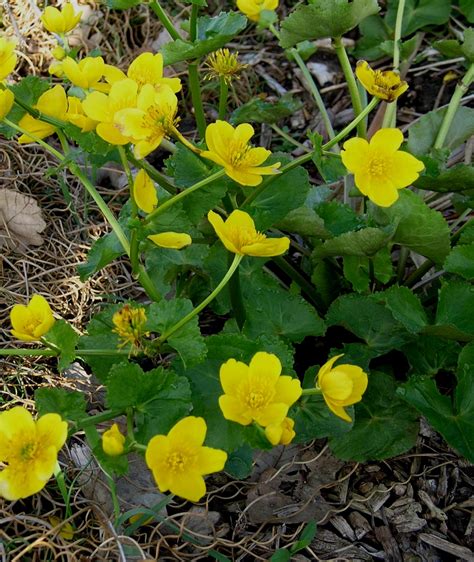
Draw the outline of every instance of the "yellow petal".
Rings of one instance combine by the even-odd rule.
[[[82,103],[82,107],[87,116],[96,121],[101,122],[111,122],[113,118],[113,113],[111,110],[108,98],[106,94],[99,92],[92,92],[86,96]]]
[[[358,61],[356,68],[356,75],[359,80],[364,87],[368,92],[373,94],[373,87],[375,79],[375,72],[366,61]]]
[[[114,123],[123,134],[135,140],[145,139],[150,136],[150,129],[145,125],[143,125],[146,114],[142,109],[134,108],[126,108],[115,113],[114,118]]]
[[[113,145],[125,145],[129,143],[130,139],[121,133],[116,125],[112,123],[101,122],[97,126],[96,130],[97,134],[107,142]]]
[[[344,371],[337,367],[329,372],[319,383],[323,395],[333,402],[337,401],[345,404],[347,399],[351,396],[353,389],[353,382],[351,377]]]
[[[167,232],[157,234],[148,236],[148,238],[157,245],[161,247],[173,249],[181,249],[191,244],[193,239],[187,234],[185,233]]]
[[[234,134],[234,128],[229,123],[219,120],[214,123],[207,126],[205,135],[206,144],[210,152],[214,152],[222,157],[226,160],[226,156],[228,152],[228,149]]]
[[[275,386],[275,393],[274,402],[282,402],[290,406],[296,402],[300,397],[302,393],[301,382],[297,379],[293,378],[289,376],[280,376]]]
[[[238,423],[242,425],[247,425],[251,424],[253,420],[252,416],[240,399],[225,394],[219,397],[219,406],[225,419]]]
[[[227,460],[227,452],[218,449],[207,447],[200,447],[198,454],[198,458],[196,464],[196,468],[200,474],[205,475],[220,471],[223,469]]]
[[[33,135],[37,138],[42,139],[47,137],[54,133],[56,129],[55,126],[49,124],[38,119],[33,118],[30,114],[25,114],[19,122],[19,126]],[[31,143],[36,141],[26,133],[23,133],[18,139],[19,144],[26,144]]]
[[[267,407],[263,408],[259,411],[255,417],[255,421],[265,428],[268,425],[282,422],[286,416],[288,412],[288,406],[283,403],[270,403]]]
[[[181,444],[185,442],[186,446],[197,447],[202,446],[206,435],[207,429],[205,421],[202,417],[189,416],[177,422],[169,432],[168,437],[171,447],[176,444]]]
[[[346,141],[343,146],[344,150],[341,151],[341,158],[344,165],[350,173],[355,173],[361,169],[365,169],[367,160],[369,156],[369,143],[364,139],[355,137]]]
[[[275,446],[279,444],[283,433],[283,427],[281,423],[276,424],[272,424],[268,425],[265,429],[265,434],[270,443]]]
[[[269,238],[263,241],[244,246],[242,246],[241,251],[243,254],[257,257],[269,257],[281,255],[289,249],[290,243],[290,239],[285,237],[279,238]]]
[[[340,354],[334,356],[327,361],[319,370],[318,374],[317,375],[317,379],[318,383],[321,383],[325,376],[327,374],[331,371],[335,362],[341,357],[345,354]]]
[[[34,438],[36,432],[35,423],[31,414],[26,408],[20,406],[16,406],[0,413],[0,443],[4,443],[8,441],[12,442],[18,439],[24,440],[25,439]],[[0,449],[4,448],[1,445]],[[2,449],[2,454],[5,452]]]
[[[102,448],[105,453],[110,456],[117,456],[121,455],[124,451],[125,437],[120,431],[118,426],[115,422],[111,428],[104,432],[102,436]]]
[[[63,446],[67,438],[68,427],[66,422],[57,414],[53,413],[49,413],[42,416],[37,420],[36,424],[37,438],[42,447],[53,447],[57,453]]]
[[[399,129],[395,128],[385,128],[377,131],[373,136],[370,141],[370,149],[379,149],[385,153],[390,152],[394,152],[398,150],[403,141],[403,133]]]
[[[240,384],[248,378],[249,368],[245,363],[230,358],[228,361],[221,365],[219,374],[221,385],[225,393],[229,395],[237,395]]]
[[[330,410],[337,416],[345,421],[350,422],[348,423],[352,422],[352,418],[350,417],[342,406],[335,404],[328,400],[324,397],[327,405]]]
[[[282,368],[280,361],[276,355],[265,352],[257,352],[252,358],[249,365],[249,381],[250,385],[257,383],[262,380],[267,384],[273,387],[277,382],[280,376]]]
[[[206,491],[205,483],[203,477],[196,471],[191,471],[183,474],[178,477],[173,478],[173,480],[170,486],[170,491],[180,497],[188,500],[192,502],[197,502],[205,495]]]
[[[381,207],[389,207],[398,199],[399,195],[396,187],[392,181],[387,177],[382,181],[367,174],[361,173],[356,173],[354,178],[356,185],[362,193],[367,195],[372,202]]]
[[[239,169],[226,165],[225,170],[227,175],[236,182],[242,185],[250,187],[254,187],[260,185],[263,179],[260,174],[249,173],[247,169]]]
[[[250,124],[246,123],[242,123],[237,126],[234,133],[234,138],[238,140],[243,144],[247,144],[255,132],[254,128]]]
[[[420,173],[424,168],[424,163],[405,151],[398,151],[393,156],[393,165],[394,173],[392,179],[398,189],[409,186],[418,179]]]
[[[229,237],[226,225],[221,217],[216,213],[210,210],[207,217],[213,227],[217,235],[227,249],[233,253],[240,254],[240,250],[236,244],[239,241],[229,238]],[[235,211],[230,215],[232,216],[236,211]]]
[[[158,199],[156,190],[153,181],[145,171],[142,168],[136,175],[133,186],[133,195],[138,207],[146,213],[151,213],[158,203]]]
[[[39,98],[35,108],[49,116],[54,117],[60,120],[64,120],[68,105],[66,93],[64,89],[61,85],[56,85],[56,86],[42,94]]]

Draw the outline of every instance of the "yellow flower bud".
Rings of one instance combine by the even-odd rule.
[[[31,299],[27,306],[20,304],[14,305],[10,313],[10,317],[12,328],[11,332],[14,337],[24,341],[37,341],[51,329],[55,321],[50,306],[44,297],[36,294]]]
[[[52,55],[55,59],[59,61],[63,60],[66,56],[67,54],[65,50],[65,49],[60,46],[56,46],[52,51]]]
[[[103,450],[107,455],[112,456],[117,456],[121,455],[124,451],[125,436],[120,432],[118,425],[114,423],[111,428],[103,433],[102,438],[102,446]]]
[[[71,3],[67,2],[62,8],[61,10],[50,6],[46,7],[43,14],[40,18],[46,30],[52,33],[62,34],[67,33],[76,27],[80,20],[82,15],[82,12],[75,13]]]

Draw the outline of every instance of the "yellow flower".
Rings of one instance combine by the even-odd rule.
[[[220,380],[224,393],[219,399],[219,406],[225,418],[243,425],[249,425],[254,421],[263,427],[280,425],[284,422],[290,406],[298,400],[302,392],[300,381],[289,376],[281,376],[282,365],[275,355],[264,352],[258,352],[253,357],[248,366],[242,362],[230,359],[220,367]],[[275,438],[278,432],[271,428],[269,438]],[[283,433],[283,427],[278,440],[279,441]]]
[[[57,78],[61,78],[65,75],[64,74],[62,67],[62,62],[60,61],[56,61],[52,63],[51,63],[48,69],[48,73],[53,76],[56,76]]]
[[[65,442],[67,435],[67,424],[58,414],[52,413],[42,416],[35,422],[31,414],[25,408],[18,406],[0,414],[0,464],[4,463],[4,468],[0,470],[0,496],[8,500],[16,500],[30,496],[38,492],[42,489],[53,474],[57,463],[57,454]]]
[[[142,168],[135,177],[133,187],[133,195],[138,208],[146,213],[151,213],[158,203],[158,199],[156,190],[153,181],[145,171]]]
[[[17,40],[8,38],[4,36],[0,36],[0,81],[4,80],[14,69],[16,65],[17,60],[17,56],[14,51],[17,44]]]
[[[10,319],[12,326],[11,334],[16,338],[25,341],[37,341],[51,329],[55,321],[50,307],[45,298],[35,293],[27,305],[18,304],[13,306],[10,312]]]
[[[105,453],[110,456],[117,456],[121,455],[124,451],[125,436],[120,432],[118,425],[114,423],[111,428],[105,431],[102,436],[102,448]]]
[[[247,16],[250,20],[258,22],[260,17],[260,13],[264,10],[268,10],[273,11],[278,7],[278,0],[237,0],[237,6],[240,11]]]
[[[146,52],[141,54],[133,60],[128,69],[127,76],[138,83],[139,89],[148,84],[159,90],[163,86],[169,86],[174,93],[179,92],[182,87],[180,78],[168,78],[163,76],[163,58],[160,53],[156,54],[150,52]]]
[[[220,239],[226,248],[231,252],[241,255],[247,255],[259,257],[267,257],[280,255],[287,251],[291,242],[288,237],[272,238],[268,239],[265,235],[257,231],[253,220],[247,213],[239,210],[234,210],[229,216],[225,222],[218,214],[212,211],[208,212],[208,219]]]
[[[75,13],[71,3],[66,2],[61,10],[49,6],[45,9],[43,14],[40,19],[48,32],[62,34],[67,33],[76,27],[80,20],[82,15],[82,12]]]
[[[281,423],[268,425],[265,429],[265,434],[268,439],[272,445],[287,445],[291,443],[294,438],[296,434],[293,428],[294,428],[295,422],[290,418],[286,417]]]
[[[114,122],[122,133],[130,138],[134,145],[134,155],[140,159],[145,157],[157,148],[165,137],[175,130],[180,118],[176,118],[178,98],[168,86],[161,87],[158,91],[150,84],[144,84],[138,95],[136,108],[123,109],[115,114]]]
[[[97,127],[97,122],[90,118],[85,114],[82,106],[82,102],[79,98],[68,96],[68,110],[66,114],[66,119],[71,123],[80,128],[82,132],[88,132],[93,130]]]
[[[56,46],[52,51],[51,53],[54,58],[59,61],[63,60],[67,55],[67,54],[64,48],[60,46]]]
[[[151,470],[160,491],[164,492],[168,491],[188,500],[195,502],[201,499],[206,493],[206,487],[203,476],[222,470],[227,460],[227,453],[218,449],[203,446],[207,430],[205,420],[200,417],[189,416],[177,422],[167,435],[155,435],[148,444],[146,452],[146,463]]]
[[[71,83],[83,89],[95,89],[104,74],[105,64],[102,57],[86,57],[77,63],[72,57],[66,57],[62,62],[62,70],[65,76],[69,79]]]
[[[0,120],[7,116],[12,108],[14,101],[14,94],[8,89],[0,91]]]
[[[148,236],[148,238],[157,245],[161,247],[173,249],[181,249],[191,244],[192,240],[191,236],[185,233],[179,233],[170,231]]]
[[[61,121],[66,120],[67,105],[67,96],[61,85],[56,86],[42,94],[34,107],[43,114]],[[41,139],[51,135],[56,131],[56,127],[53,125],[32,117],[30,114],[25,114],[19,122],[19,126]],[[21,144],[29,143],[33,140],[26,134],[22,134],[17,141]]]
[[[115,327],[113,330],[119,337],[122,341],[120,348],[130,343],[134,349],[139,349],[142,337],[150,335],[146,328],[146,323],[147,319],[145,309],[141,307],[135,308],[132,307],[128,304],[127,304],[113,315],[112,322]]]
[[[124,145],[130,143],[130,138],[122,134],[119,128],[114,122],[114,117],[117,112],[125,108],[132,108],[136,106],[138,85],[133,80],[125,79],[113,83],[108,95],[102,92],[93,92],[87,95],[82,104],[85,114],[92,119],[99,122],[96,129],[97,134],[112,145]]]
[[[278,173],[280,162],[267,166],[261,166],[272,153],[263,147],[252,148],[248,141],[254,134],[254,128],[249,124],[240,124],[235,129],[227,122],[219,120],[207,127],[205,135],[208,151],[201,151],[201,156],[211,160],[219,165],[223,166],[227,175],[239,184],[247,186],[255,186],[261,184],[263,175],[272,175]]]
[[[355,177],[355,184],[363,194],[368,196],[371,201],[382,207],[389,207],[399,198],[398,190],[408,186],[416,180],[424,167],[423,163],[407,152],[398,150],[403,141],[403,135],[400,130],[393,128],[386,128],[378,130],[369,142],[361,138],[352,138],[345,142],[341,154],[342,161],[346,167]]]
[[[224,48],[210,54],[207,58],[204,66],[210,69],[205,78],[209,80],[216,78],[222,77],[227,84],[231,83],[232,79],[241,77],[239,77],[240,72],[248,66],[247,64],[241,64],[238,60],[238,52],[230,53],[229,49]]]
[[[337,416],[346,421],[351,422],[351,418],[343,408],[352,405],[360,401],[368,385],[368,375],[359,367],[354,365],[344,364],[333,367],[334,363],[343,355],[341,354],[333,357],[322,366],[317,375],[316,383],[323,395],[324,400],[331,411]]]
[[[387,71],[373,70],[366,61],[358,61],[356,69],[356,73],[357,77],[365,89],[372,95],[388,102],[392,102],[395,100],[408,89],[408,85],[406,81],[401,80],[399,74],[393,71]]]

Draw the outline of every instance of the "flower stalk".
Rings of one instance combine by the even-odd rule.
[[[224,120],[226,114],[228,94],[228,85],[225,76],[220,76],[219,79],[219,86],[220,84],[219,93],[218,120]]]
[[[197,63],[189,63],[188,67],[189,85],[192,102],[194,108],[196,123],[200,137],[204,138],[206,127],[206,123],[201,93],[198,71],[198,67]]]
[[[173,40],[182,39],[169,17],[160,4],[157,0],[151,0],[148,5],[153,11],[168,32]]]

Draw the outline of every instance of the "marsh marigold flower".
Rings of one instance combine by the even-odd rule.
[[[279,3],[278,0],[237,0],[237,5],[238,9],[252,21],[258,22],[260,18],[260,13],[264,10],[273,11],[277,8]]]
[[[288,417],[286,417],[281,423],[277,424],[272,424],[268,425],[265,429],[265,435],[272,445],[287,445],[291,443],[296,434],[293,428],[295,424],[294,420]]]
[[[0,36],[0,81],[4,80],[14,69],[16,65],[17,60],[17,56],[15,50],[17,43],[17,39],[8,38],[4,36]]]
[[[259,257],[268,257],[280,255],[287,251],[291,242],[288,237],[272,238],[268,238],[263,234],[257,231],[253,220],[248,213],[238,210],[234,210],[229,216],[225,222],[218,214],[212,211],[208,212],[208,219],[220,239],[226,248],[231,252],[241,255],[247,255]]]
[[[128,69],[127,76],[138,84],[140,90],[146,84],[153,86],[157,91],[163,86],[167,86],[175,93],[179,92],[182,87],[180,78],[168,78],[163,76],[163,58],[161,53],[154,54],[150,52],[146,52],[141,54],[133,60]]]
[[[105,63],[102,57],[86,57],[78,62],[76,62],[72,57],[66,57],[62,62],[62,70],[65,76],[69,79],[71,83],[83,89],[95,89],[104,74],[105,68]]]
[[[58,414],[52,413],[46,414],[35,421],[29,411],[22,407],[17,406],[0,414],[0,463],[5,465],[0,471],[0,496],[8,500],[16,500],[30,496],[40,491],[46,484],[53,474],[56,466],[58,452],[64,444],[67,436],[67,424]]]
[[[181,249],[191,244],[192,243],[192,239],[190,235],[186,233],[179,233],[170,231],[148,236],[148,240],[149,239],[158,246],[165,248],[174,249]]]
[[[145,84],[138,94],[137,107],[124,109],[115,114],[114,121],[123,134],[130,138],[134,146],[134,153],[137,158],[143,158],[155,150],[166,136],[175,131],[179,120],[176,115],[178,101],[176,96],[168,86],[164,86],[157,91],[151,84]]]
[[[71,123],[80,128],[82,132],[87,132],[91,131],[95,129],[98,123],[92,119],[89,118],[85,113],[82,106],[82,102],[79,98],[70,96],[66,99],[68,99],[68,109],[66,115],[66,119]]]
[[[116,113],[125,108],[136,107],[138,86],[133,80],[125,79],[113,83],[108,94],[96,91],[91,93],[83,100],[82,105],[84,111],[88,117],[98,122],[96,130],[97,134],[106,141],[114,145],[124,145],[130,143],[130,138],[122,134],[118,125],[114,123],[114,117]]]
[[[138,208],[146,213],[151,213],[158,203],[158,199],[156,189],[152,179],[150,177],[142,168],[134,178],[133,189],[133,195]]]
[[[45,115],[62,121],[66,121],[66,115],[68,107],[67,96],[62,86],[56,84],[56,86],[42,94],[34,107],[36,109]],[[19,126],[41,139],[49,136],[56,131],[56,126],[31,116],[30,114],[25,114],[19,122]],[[23,144],[33,142],[33,140],[28,134],[22,134],[18,139],[19,144]]]
[[[219,406],[225,418],[243,425],[248,425],[255,421],[264,428],[271,426],[267,436],[271,442],[275,444],[279,442],[285,429],[282,425],[286,418],[290,406],[298,400],[302,392],[300,381],[289,376],[281,376],[282,367],[279,359],[275,355],[264,352],[258,352],[252,358],[249,365],[231,358],[220,367],[220,380],[224,393],[219,399]]]
[[[205,62],[205,67],[209,70],[205,77],[205,78],[209,80],[217,78],[223,78],[225,82],[229,85],[234,78],[239,78],[239,73],[249,65],[238,62],[238,52],[232,53],[228,49],[224,48],[211,53],[207,58]]]
[[[110,456],[117,456],[121,455],[124,451],[125,436],[120,432],[118,425],[114,423],[111,428],[105,431],[102,436],[102,448],[105,453]]]
[[[408,85],[406,81],[401,80],[399,74],[391,70],[387,71],[373,70],[366,61],[358,61],[356,69],[356,75],[363,86],[371,95],[391,103],[395,100],[408,89]]]
[[[316,383],[319,388],[328,407],[335,415],[346,421],[351,422],[351,418],[343,408],[352,405],[360,401],[368,385],[368,376],[360,367],[348,364],[333,365],[342,355],[338,355],[333,357],[322,366],[317,375]]]
[[[76,27],[80,20],[82,15],[82,11],[76,13],[71,3],[67,2],[64,5],[61,10],[50,6],[46,7],[41,18],[40,18],[46,30],[52,33],[63,34],[67,33]]]
[[[393,204],[399,197],[398,190],[408,186],[416,180],[424,167],[423,163],[407,152],[398,150],[403,141],[403,134],[397,128],[387,128],[377,131],[369,142],[361,138],[352,138],[345,142],[341,154],[342,161],[348,170],[355,175],[355,183],[361,192],[376,204],[382,207],[387,207]]]
[[[113,332],[117,333],[122,342],[121,347],[130,344],[135,349],[139,348],[142,338],[149,335],[149,333],[146,329],[146,323],[147,319],[145,309],[141,307],[135,308],[127,304],[113,315],[112,320],[114,327]]]
[[[153,437],[148,444],[146,451],[146,463],[151,470],[160,491],[165,492],[170,492],[193,502],[200,500],[206,494],[206,486],[203,476],[222,470],[227,460],[227,452],[217,449],[203,446],[207,430],[205,420],[200,417],[189,416],[177,422],[167,435],[158,435]]]
[[[15,304],[10,312],[10,319],[12,326],[11,334],[18,339],[25,341],[37,341],[51,329],[55,321],[50,306],[43,296],[36,294],[31,299],[27,305]]]
[[[14,101],[14,93],[9,90],[0,90],[0,120],[7,116],[12,108]]]
[[[211,160],[224,168],[227,175],[239,184],[247,186],[258,186],[262,181],[262,176],[277,174],[281,164],[278,162],[268,166],[261,166],[272,153],[263,147],[252,147],[249,142],[255,131],[251,125],[246,123],[238,125],[235,129],[227,122],[219,120],[206,127],[205,137],[208,150],[201,152],[201,156]]]

